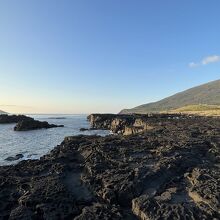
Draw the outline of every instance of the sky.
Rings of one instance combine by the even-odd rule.
[[[220,0],[186,0],[182,1],[174,0],[40,0],[0,0],[0,109],[12,113],[60,113],[67,114],[76,113],[109,112],[116,113],[125,108],[129,108],[146,103],[156,101],[189,88],[220,78]]]

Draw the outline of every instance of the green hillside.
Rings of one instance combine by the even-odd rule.
[[[220,105],[220,80],[216,80],[190,89],[184,91],[176,94],[172,96],[168,97],[157,102],[141,105],[131,109],[125,109],[120,112],[120,114],[140,113],[141,114],[153,112],[157,112],[166,111],[177,109],[185,106],[192,105],[199,105],[203,104],[208,105]]]
[[[208,116],[220,116],[220,105],[207,105],[201,104],[199,105],[190,105],[186,106],[173,110],[168,111],[168,113],[179,113],[190,114],[194,114]],[[167,113],[166,111],[165,113]]]

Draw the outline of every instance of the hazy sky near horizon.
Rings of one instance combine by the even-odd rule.
[[[0,110],[16,113],[79,113],[102,112],[117,112],[124,108],[130,108],[145,103],[155,101],[191,87],[220,78],[220,0],[187,0],[183,1],[171,0],[77,0],[0,0]]]

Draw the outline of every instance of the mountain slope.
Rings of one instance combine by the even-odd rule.
[[[167,111],[183,107],[189,105],[196,105],[200,104],[213,105],[220,105],[220,80],[216,80],[190,89],[184,91],[176,94],[172,96],[168,97],[157,102],[141,105],[131,109],[125,109],[120,112],[120,114],[140,113],[145,114],[143,113],[156,112]]]
[[[0,114],[6,114],[6,112],[5,112],[1,110],[0,109]]]

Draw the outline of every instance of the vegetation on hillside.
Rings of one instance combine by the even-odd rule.
[[[177,109],[174,111],[205,111],[216,110],[220,110],[220,106],[216,105],[187,105],[189,106],[185,106]]]
[[[121,113],[125,114],[134,113],[139,113],[143,114],[153,112],[169,111],[191,105],[220,105],[220,80],[216,80],[216,81],[211,82],[192,88],[169,97],[164,99],[157,102],[146,104],[130,109],[125,109],[120,112]]]
[[[194,114],[208,116],[220,116],[220,105],[189,105],[173,110],[169,111],[169,113],[177,113],[190,114]]]

